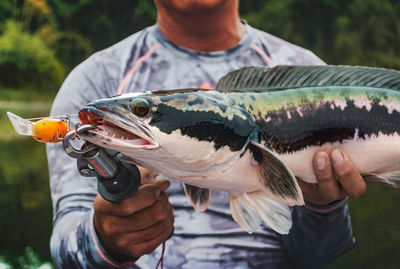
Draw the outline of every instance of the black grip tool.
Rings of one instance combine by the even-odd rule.
[[[79,137],[80,132],[81,133],[85,132],[95,127],[89,125],[83,125],[68,133],[63,140],[64,151],[70,156],[77,159],[77,163],[78,169],[81,175],[87,177],[97,177],[98,181],[98,191],[103,198],[111,202],[119,202],[135,194],[140,185],[140,173],[138,169],[135,165],[121,161],[122,154],[118,153],[108,153],[105,149],[85,141],[80,150],[78,150],[71,145],[70,140]]]

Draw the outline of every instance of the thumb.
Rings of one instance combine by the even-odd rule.
[[[167,178],[161,176],[157,176],[154,181],[153,184],[157,186],[163,191],[167,190],[170,186],[171,185],[170,181],[166,179]]]

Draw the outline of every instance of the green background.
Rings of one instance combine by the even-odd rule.
[[[13,130],[6,117],[5,111],[11,111],[24,117],[35,117],[48,115],[52,100],[63,80],[69,71],[92,53],[106,47],[155,22],[156,11],[152,0],[0,0],[0,259],[15,268],[50,268],[49,238],[51,233],[52,207],[49,193],[47,164],[44,145],[28,137],[18,136]],[[326,62],[332,64],[364,65],[400,69],[400,0],[240,0],[241,16],[251,25],[313,51]],[[400,213],[397,207],[400,203],[400,191],[369,183],[366,195],[349,201],[357,247],[331,264],[327,268],[400,268],[400,248]]]

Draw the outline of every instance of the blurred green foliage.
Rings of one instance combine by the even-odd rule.
[[[50,261],[49,244],[52,214],[44,145],[29,138],[16,135],[4,113],[8,110],[24,117],[44,116],[48,113],[52,99],[66,74],[75,66],[95,51],[105,48],[155,22],[156,10],[153,0],[0,0],[0,7],[0,220],[0,259],[9,263],[15,268],[37,268],[42,261]],[[376,66],[400,69],[400,0],[240,0],[240,12],[242,17],[255,27],[313,51],[328,63]],[[400,258],[397,254],[400,243],[400,219],[397,207],[400,202],[399,190],[389,189],[377,184],[369,184],[367,194],[358,199],[350,199],[350,209],[358,247],[341,257],[327,268],[399,268]]]
[[[0,268],[3,269],[11,269],[15,268],[28,269],[52,269],[55,267],[49,262],[44,262],[46,263],[41,262],[38,254],[30,247],[26,247],[25,250],[25,255],[23,256],[18,257],[18,261],[19,265],[18,267],[15,267],[7,261],[7,259],[1,256],[0,257]]]
[[[10,20],[3,25],[2,34],[0,37],[0,79],[2,87],[12,87],[16,89],[28,87],[33,87],[38,89],[42,92],[47,92],[56,91],[63,79],[64,72],[61,64],[56,58],[51,50],[47,48],[41,39],[37,36],[24,32],[21,23]]]

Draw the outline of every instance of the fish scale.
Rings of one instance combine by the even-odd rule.
[[[368,88],[359,88],[351,91],[343,88],[325,89],[326,93],[322,94],[313,88],[295,90],[286,90],[284,95],[280,92],[248,93],[233,93],[236,103],[245,106],[247,110],[251,111],[262,132],[262,136],[265,141],[275,141],[274,145],[268,143],[265,145],[279,153],[284,153],[280,146],[280,141],[285,144],[292,145],[291,150],[299,150],[312,145],[320,145],[326,142],[340,141],[354,137],[355,128],[359,130],[361,135],[377,135],[379,131],[388,134],[396,132],[400,123],[399,113],[400,109],[400,93],[393,91],[382,94],[382,90]],[[366,105],[370,104],[371,108],[359,105],[357,108],[354,104],[358,98],[369,96]],[[395,108],[390,114],[388,109],[383,102],[389,100]],[[325,133],[319,130],[339,130],[329,138]],[[305,138],[305,142],[293,148],[293,143],[298,143],[301,138]],[[313,131],[326,135],[312,135]],[[257,101],[252,103],[251,94]],[[292,116],[289,120],[288,113]],[[270,118],[267,123],[266,117]]]

